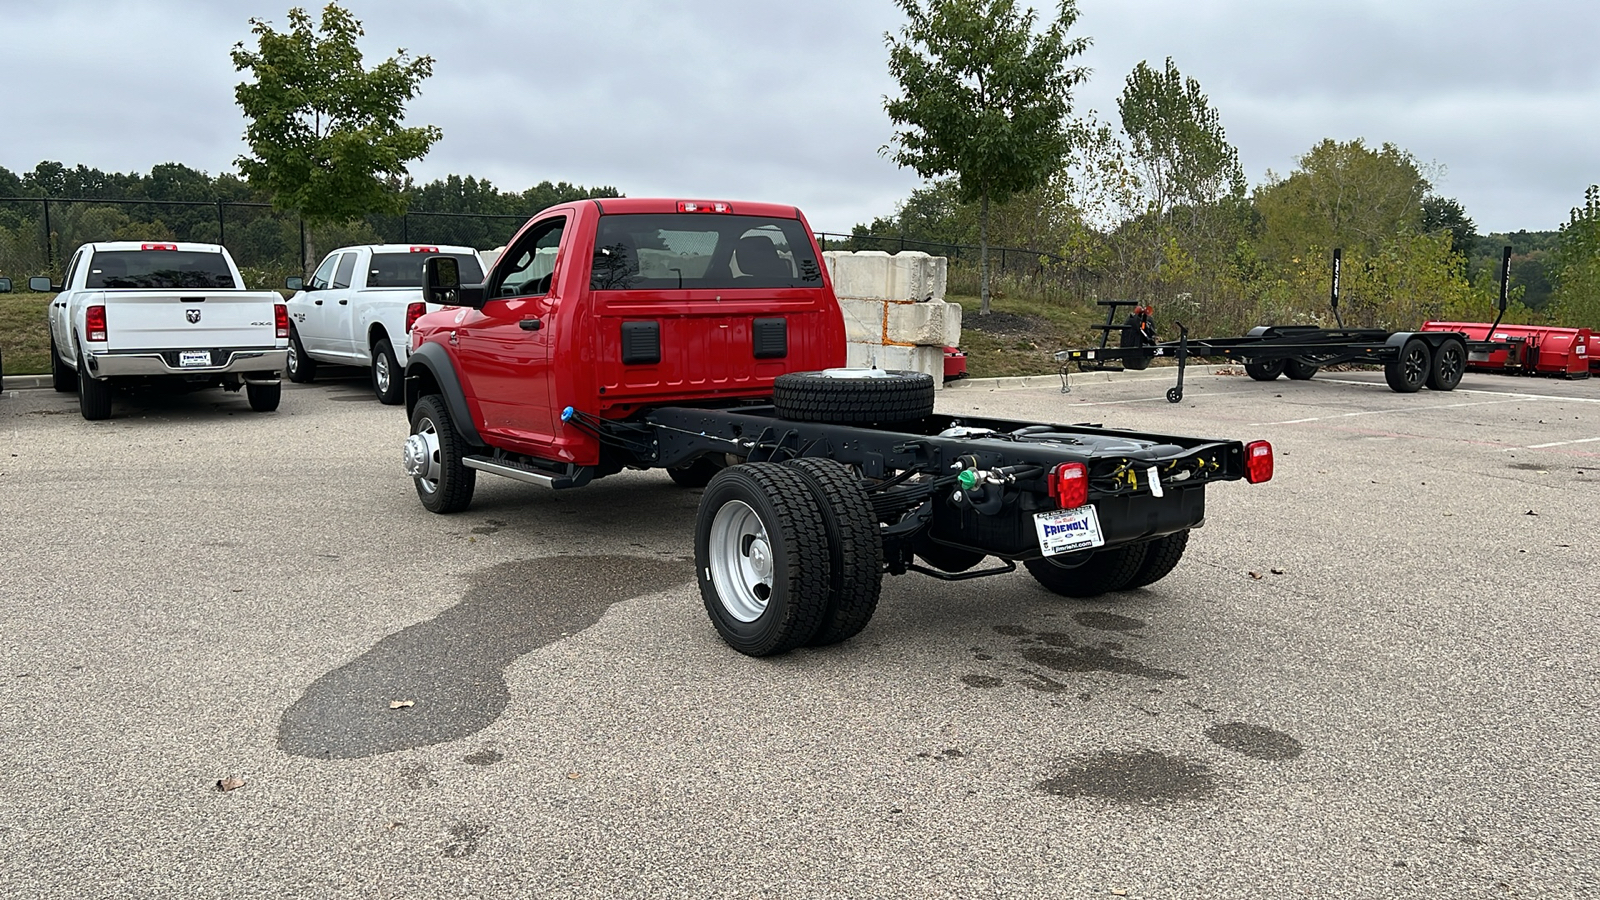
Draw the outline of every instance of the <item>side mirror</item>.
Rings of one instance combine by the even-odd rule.
[[[38,293],[49,293],[57,291],[48,277],[40,276],[30,277],[28,284],[30,291]]]
[[[290,276],[285,279],[285,285],[286,289],[297,292],[304,289],[304,279],[299,276]]]
[[[424,300],[428,303],[449,306],[466,306],[481,309],[486,299],[482,284],[463,285],[460,280],[460,264],[456,258],[444,256],[430,256],[424,262],[424,283],[423,288]]]
[[[11,278],[6,277],[0,277],[0,293],[8,293],[12,292],[13,287]]]

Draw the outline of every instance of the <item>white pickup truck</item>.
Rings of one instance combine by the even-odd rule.
[[[307,283],[299,278],[288,278],[286,287],[297,292],[288,302],[291,325],[287,376],[297,384],[314,379],[318,363],[370,367],[372,389],[382,403],[394,405],[403,401],[403,376],[409,348],[409,332],[417,317],[442,307],[423,303],[422,288],[423,262],[430,256],[449,256],[458,260],[463,284],[482,281],[482,265],[476,251],[467,247],[431,245],[386,244],[346,247],[330,252]]]
[[[277,291],[246,291],[237,266],[223,247],[213,244],[178,242],[105,242],[83,244],[71,257],[61,286],[44,277],[30,278],[30,290],[57,293],[47,311],[51,345],[53,386],[58,392],[77,390],[84,419],[109,419],[117,383],[160,382],[191,389],[220,386],[229,391],[245,390],[251,408],[265,412],[278,408],[290,330],[286,307]]]

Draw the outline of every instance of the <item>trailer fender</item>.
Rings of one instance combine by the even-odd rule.
[[[408,418],[423,395],[436,392],[443,396],[456,429],[466,441],[475,446],[483,446],[484,442],[476,430],[473,418],[458,377],[446,350],[438,343],[426,342],[412,352],[408,359],[405,371],[405,404]]]

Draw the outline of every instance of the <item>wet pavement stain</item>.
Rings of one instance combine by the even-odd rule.
[[[1147,750],[1132,751],[1105,751],[1095,755],[1067,761],[1060,773],[1038,783],[1038,789],[1055,796],[1100,798],[1122,803],[1159,803],[1208,799],[1216,793],[1216,783],[1211,769],[1204,764],[1184,757]]]
[[[475,534],[486,535],[491,535],[498,532],[508,524],[506,522],[490,519],[485,521],[485,524],[471,528],[471,532]]]
[[[977,688],[992,688],[1004,685],[1004,679],[992,676],[977,674],[969,674],[961,677],[961,681],[970,687]]]
[[[460,859],[473,855],[477,851],[479,840],[489,832],[488,826],[465,823],[460,823],[451,827],[449,832],[452,840],[446,844],[442,854],[447,858]]]
[[[315,681],[280,719],[278,747],[297,757],[355,759],[459,740],[495,722],[510,700],[502,672],[519,657],[594,625],[613,603],[682,584],[693,579],[692,562],[628,556],[561,556],[507,563],[477,573],[461,602],[433,618],[386,637],[366,653]],[[415,700],[410,708],[391,710],[390,699],[400,697]]]
[[[1218,745],[1253,758],[1267,760],[1284,760],[1296,758],[1304,751],[1301,743],[1290,735],[1263,726],[1240,722],[1212,725],[1204,732],[1209,740]]]
[[[1147,627],[1147,623],[1141,620],[1113,613],[1101,611],[1081,611],[1073,614],[1073,620],[1080,625],[1098,630],[1124,632],[1131,632]]]
[[[403,767],[400,771],[401,779],[408,789],[415,791],[438,786],[437,781],[431,777],[432,768],[423,762]]]
[[[1187,679],[1186,674],[1150,666],[1130,658],[1118,656],[1109,648],[1098,646],[1070,646],[1062,649],[1055,649],[1043,647],[1028,647],[1021,650],[1020,655],[1029,662],[1060,672],[1089,672],[1102,671],[1116,674],[1160,680]]]
[[[487,748],[483,750],[463,757],[463,761],[469,764],[479,766],[488,766],[503,760],[505,756],[499,752],[492,749]]]

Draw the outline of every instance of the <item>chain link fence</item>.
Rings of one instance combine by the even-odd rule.
[[[1002,296],[1008,293],[1041,297],[1046,300],[1082,300],[1094,297],[1101,282],[1101,274],[1074,265],[1062,257],[1042,251],[1021,248],[990,246],[987,252],[992,291]],[[981,248],[976,245],[915,240],[899,236],[820,233],[816,236],[823,250],[865,251],[876,250],[893,254],[904,251],[919,251],[949,259],[948,291],[954,294],[978,296],[979,290]]]

